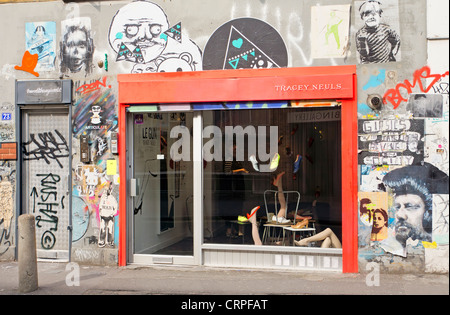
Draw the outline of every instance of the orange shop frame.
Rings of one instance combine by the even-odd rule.
[[[123,74],[118,75],[119,119],[119,170],[121,179],[119,201],[119,266],[125,266],[127,262],[127,212],[126,194],[127,190],[126,167],[126,107],[138,104],[148,104],[214,102],[268,101],[277,100],[317,100],[332,99],[341,102],[342,164],[342,265],[344,273],[358,273],[357,189],[357,99],[356,66],[333,66],[326,67],[284,68],[248,70],[219,70],[167,73]]]

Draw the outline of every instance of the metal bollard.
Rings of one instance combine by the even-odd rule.
[[[22,293],[28,293],[38,289],[38,280],[37,261],[36,246],[35,223],[35,219],[33,215],[29,214],[19,215],[18,224],[18,256],[19,278],[19,291]]]

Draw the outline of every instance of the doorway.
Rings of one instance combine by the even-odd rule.
[[[37,244],[37,258],[68,261],[70,257],[71,235],[70,231],[71,217],[70,181],[71,165],[70,116],[69,107],[55,105],[43,106],[21,106],[20,111],[21,126],[20,135],[21,177],[21,194],[20,201],[22,213],[35,215],[36,240]]]
[[[193,179],[192,140],[193,112],[171,111],[172,112],[153,111],[157,106],[131,107],[127,118],[130,143],[128,160],[131,181],[130,182],[129,215],[131,226],[130,244],[131,252],[131,262],[137,263],[166,264],[192,264],[194,243],[193,233]],[[183,159],[174,158],[181,152],[186,155]],[[179,152],[169,152],[175,149]],[[184,142],[180,143],[182,138]]]

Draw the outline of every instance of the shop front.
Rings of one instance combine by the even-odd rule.
[[[119,227],[119,265],[142,264],[204,265],[208,266],[342,271],[347,273],[358,272],[357,187],[357,122],[356,67],[352,66],[264,69],[259,70],[207,71],[149,74],[118,74],[119,94],[119,131],[118,135],[120,184]]]

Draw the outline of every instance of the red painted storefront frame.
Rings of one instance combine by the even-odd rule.
[[[127,215],[126,128],[126,107],[139,104],[158,104],[208,102],[266,101],[275,100],[319,100],[330,99],[342,102],[341,113],[342,189],[342,256],[344,273],[358,273],[357,184],[357,93],[356,66],[333,66],[327,67],[285,68],[248,70],[219,70],[188,72],[140,74],[118,74],[119,118],[119,173],[121,179],[119,197],[119,266],[125,266],[127,262]]]

